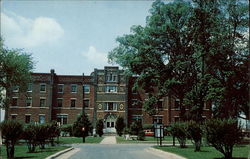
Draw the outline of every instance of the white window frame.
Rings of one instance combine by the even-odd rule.
[[[77,99],[75,98],[70,98],[70,107],[73,108],[76,107],[76,104]],[[71,103],[72,105],[71,101],[74,100],[75,102],[75,106],[73,107],[72,107]]]
[[[32,92],[33,87],[33,83],[28,83],[27,93],[28,92]],[[29,90],[29,86],[31,86],[31,90]]]
[[[64,84],[59,84],[57,85],[58,87],[59,88],[59,86],[62,86],[62,92],[59,92],[59,89],[58,90],[57,88],[57,93],[64,93]]]
[[[63,98],[57,98],[56,106],[60,108],[62,107],[63,107]],[[58,105],[58,100],[62,100],[62,106],[60,107]]]
[[[70,88],[71,93],[77,93],[77,84],[71,84],[71,88],[70,86],[71,90]],[[72,92],[72,86],[76,86],[76,91],[74,92]]]
[[[40,97],[39,102],[39,107],[43,108],[46,107],[46,97]],[[45,102],[43,107],[41,107],[41,99],[44,99],[45,101]]]
[[[105,102],[105,104],[106,106],[105,107],[106,108],[105,111],[117,111],[118,103],[117,102]],[[112,107],[114,108],[112,110],[109,110],[109,106],[108,105],[109,103],[113,103]],[[114,109],[115,108],[115,109]]]
[[[90,93],[90,85],[86,84],[84,84],[83,87],[83,92],[87,94]],[[85,92],[85,87],[88,87],[88,92]]]
[[[46,91],[46,87],[47,87],[46,83],[40,83],[40,86],[39,91],[45,93]],[[41,86],[44,85],[45,85],[45,90],[43,91],[41,91]]]
[[[17,99],[17,105],[13,106],[15,105],[11,105],[11,106],[16,107],[18,106],[18,99],[20,98],[16,97],[12,97],[12,101],[13,99]],[[12,103],[11,102],[11,104],[12,104]]]
[[[115,85],[107,85],[105,88],[105,92],[108,93],[117,93],[117,91],[118,87]],[[116,88],[114,89],[116,90],[107,89],[110,87]],[[109,91],[110,90],[112,91]]]
[[[46,118],[45,114],[39,114],[38,117],[38,123],[43,124],[46,123]],[[40,121],[40,116],[43,116],[44,118],[44,122],[42,123]]]
[[[26,107],[32,107],[32,97],[27,97],[25,103],[26,103]],[[31,100],[30,105],[31,106],[27,106],[27,99],[30,99]]]
[[[56,114],[56,119],[60,118],[60,125],[63,125],[63,117],[66,117],[67,119],[67,123],[65,124],[68,124],[68,114]]]

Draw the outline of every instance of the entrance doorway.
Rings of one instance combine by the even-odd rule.
[[[116,133],[115,124],[117,117],[116,115],[112,114],[108,114],[104,120],[105,122],[104,121],[105,125],[105,131],[103,132],[108,133]]]

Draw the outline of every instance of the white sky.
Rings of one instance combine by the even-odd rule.
[[[88,75],[96,68],[100,69],[107,65],[107,55],[114,47],[118,45],[114,40],[119,36],[130,33],[130,27],[133,25],[145,25],[145,20],[149,13],[148,11],[154,1],[69,1],[65,0],[45,1],[18,1],[10,0],[1,1],[1,36],[3,37],[5,45],[9,48],[23,48],[25,52],[31,53],[36,63],[34,72],[49,72],[53,67],[57,74],[67,74],[80,75],[83,73]]]

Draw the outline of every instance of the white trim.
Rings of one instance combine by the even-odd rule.
[[[40,83],[40,85],[39,92],[43,93],[47,92],[46,91],[47,84],[45,83]],[[41,85],[45,85],[45,91],[41,91]]]
[[[78,89],[77,85],[78,86],[77,84],[71,84],[70,87],[70,92],[73,93],[77,93]],[[74,92],[72,92],[72,86],[76,86],[76,91]]]
[[[31,114],[25,114],[25,116],[31,116]]]
[[[19,114],[9,114],[12,116],[17,116]]]

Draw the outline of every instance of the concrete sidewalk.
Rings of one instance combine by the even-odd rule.
[[[104,139],[99,143],[102,144],[116,144],[116,136],[108,136],[104,137]]]

